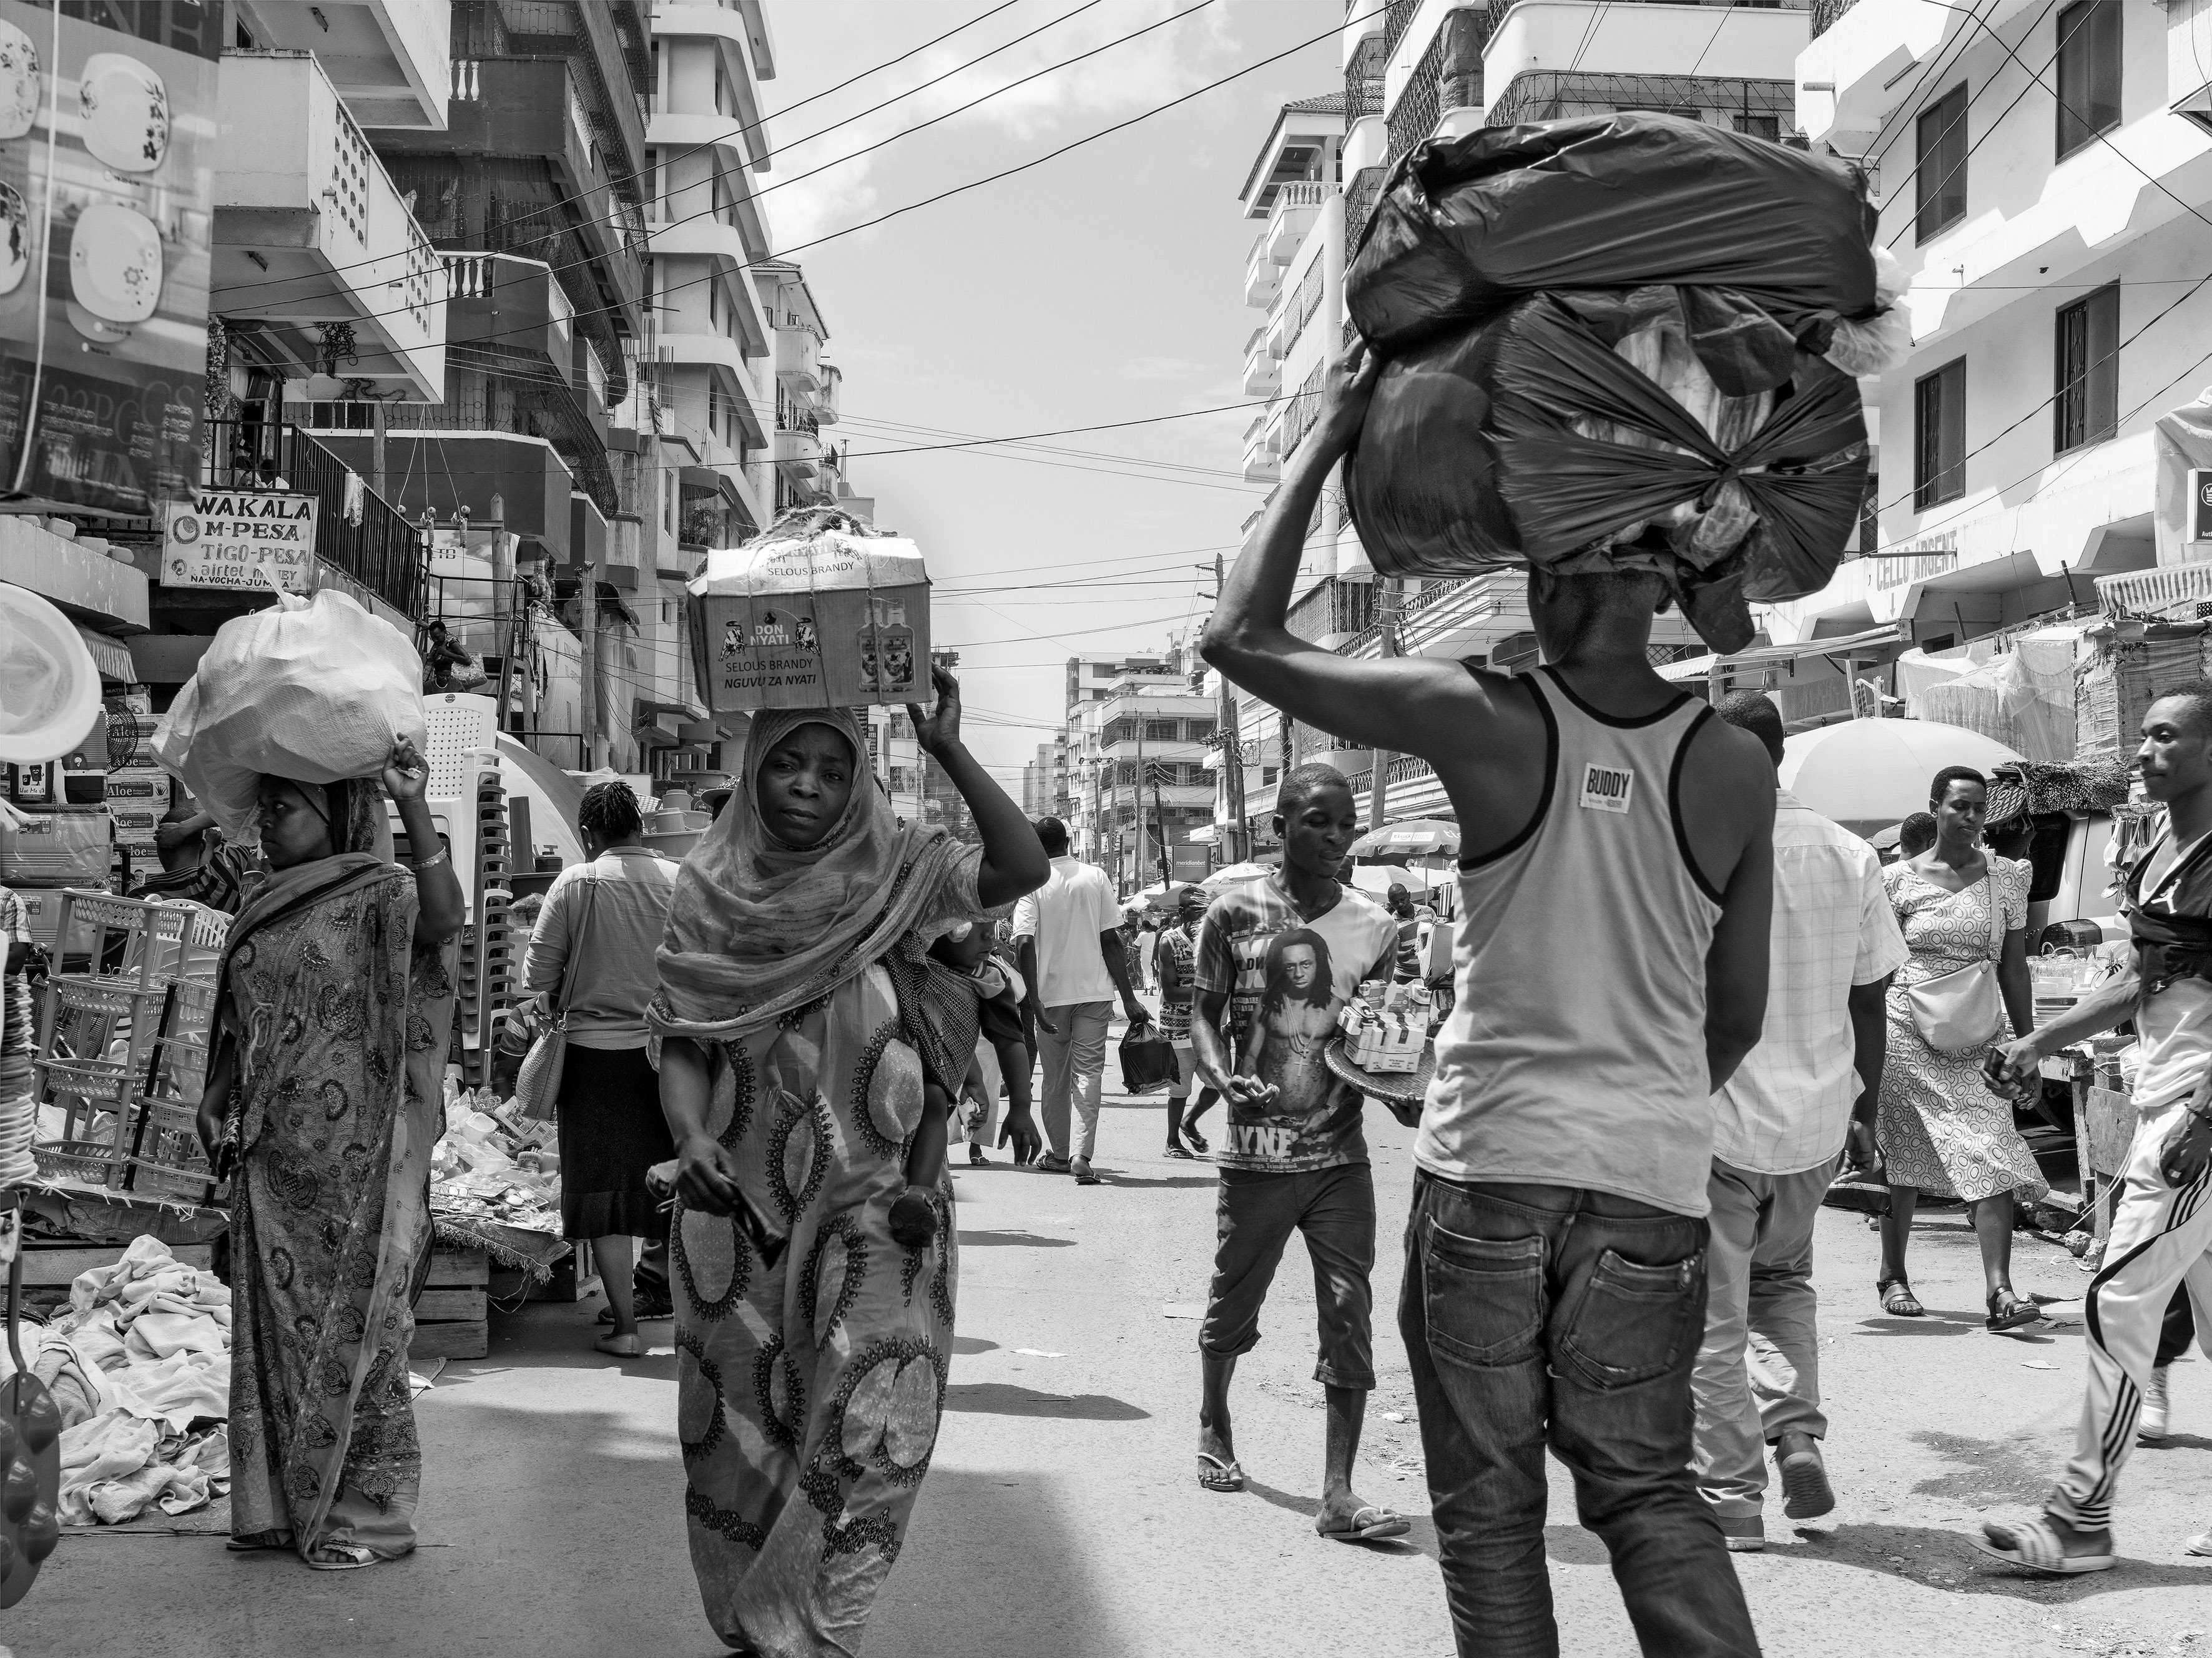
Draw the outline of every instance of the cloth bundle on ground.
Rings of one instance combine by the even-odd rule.
[[[1861,177],[1839,162],[1674,117],[1631,114],[1484,131],[1418,146],[1393,173],[1346,280],[1352,316],[1369,345],[1387,358],[1349,473],[1352,514],[1372,564],[1384,574],[1459,575],[1520,565],[1568,574],[1638,567],[1663,574],[1692,624],[1717,651],[1741,648],[1753,636],[1747,604],[1798,597],[1826,586],[1859,517],[1869,467],[1856,376],[1898,361],[1911,343],[1895,261],[1877,263]]]
[[[398,738],[428,750],[427,724],[421,699],[422,663],[407,638],[343,592],[325,588],[308,599],[281,592],[276,607],[225,623],[155,732],[151,749],[158,762],[182,780],[231,840],[258,840],[256,797],[264,774],[321,785],[376,775]]]
[[[70,1309],[25,1342],[28,1368],[46,1384],[62,1413],[60,1517],[64,1524],[125,1523],[156,1503],[172,1516],[200,1506],[228,1489],[228,1418],[230,1376],[230,1291],[211,1275],[178,1262],[160,1240],[144,1235],[132,1242],[117,1263],[80,1273],[71,1284]],[[0,1377],[11,1367],[0,1350]]]

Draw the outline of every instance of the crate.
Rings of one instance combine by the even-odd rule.
[[[587,1240],[574,1242],[568,1254],[553,1264],[547,1278],[533,1281],[521,1267],[494,1266],[489,1285],[492,1299],[504,1309],[511,1310],[521,1301],[573,1303],[587,1300],[599,1293],[602,1284]]]
[[[490,1276],[488,1252],[481,1247],[454,1248],[441,1245],[434,1249],[423,1291],[416,1303],[415,1327],[409,1350],[410,1361],[430,1357],[481,1358],[488,1352],[487,1299]]]

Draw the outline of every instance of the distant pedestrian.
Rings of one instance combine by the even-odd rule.
[[[2140,1063],[2132,1099],[2137,1119],[2110,1226],[2105,1261],[2083,1297],[2087,1376],[2074,1455],[2035,1521],[1985,1524],[1979,1548],[2014,1564],[2054,1576],[2101,1570],[2117,1564],[2112,1506],[2147,1402],[2155,1400],[2164,1432],[2165,1366],[2179,1355],[2172,1297],[2185,1285],[2200,1342],[2212,1357],[2212,683],[2201,680],[2167,690],[2145,713],[2138,761],[2146,793],[2169,808],[2170,825],[2127,875],[2123,903],[2136,954],[2133,969],[2004,1050],[1999,1080],[2009,1090],[2039,1087],[2040,1060],[2131,1017],[2138,1031]],[[2212,1555],[2212,1529],[2183,1546],[2191,1555]]]
[[[1066,827],[1057,818],[1037,819],[1036,833],[1051,862],[1051,876],[1042,888],[1020,899],[1012,926],[1020,950],[1019,971],[1036,999],[1043,1074],[1042,1128],[1049,1149],[1038,1165],[1049,1172],[1070,1172],[1079,1185],[1100,1183],[1092,1165],[1112,999],[1118,994],[1131,1027],[1151,1020],[1133,987],[1112,887],[1103,872],[1068,855]]]
[[[1861,838],[1807,808],[1785,789],[1777,793],[1769,991],[1761,1041],[1714,1097],[1717,1127],[1708,1193],[1711,1206],[1705,1332],[1694,1376],[1697,1480],[1733,1552],[1763,1547],[1764,1448],[1771,1446],[1790,1520],[1817,1518],[1835,1506],[1820,1448],[1829,1424],[1820,1407],[1816,1296],[1811,1279],[1814,1222],[1849,1138],[1854,1167],[1875,1161],[1874,1125],[1886,1048],[1885,997],[1889,978],[1908,959],[1874,852]],[[1783,757],[1784,720],[1769,698],[1741,691],[1716,705],[1718,717],[1761,739],[1778,768]]]
[[[1759,1650],[1741,1587],[1692,1473],[1692,1331],[1703,1323],[1713,1094],[1759,1038],[1766,993],[1774,768],[1759,745],[1655,672],[1648,655],[1654,614],[1674,600],[1677,564],[1662,541],[1613,550],[1611,573],[1529,576],[1528,605],[1546,666],[1510,676],[1422,656],[1363,659],[1319,648],[1291,630],[1286,617],[1310,524],[1332,468],[1355,442],[1380,366],[1357,343],[1329,367],[1314,424],[1291,457],[1204,634],[1206,659],[1266,703],[1356,746],[1418,756],[1433,767],[1461,825],[1460,985],[1422,1114],[1400,1321],[1413,1370],[1447,1594],[1462,1658],[1529,1658],[1558,1651],[1543,1547],[1546,1443],[1573,1473],[1582,1520],[1601,1537],[1644,1653],[1742,1658]]]
[[[2030,868],[1979,846],[1986,802],[1986,780],[1970,768],[1949,766],[1935,774],[1930,802],[1938,838],[1926,852],[1885,868],[1884,883],[1912,957],[1893,981],[1887,1001],[1887,1054],[1881,1081],[1877,1133],[1889,1196],[1877,1290],[1882,1309],[1893,1316],[1921,1317],[1924,1310],[1911,1290],[1905,1259],[1920,1193],[1965,1200],[1984,1271],[1987,1329],[2000,1333],[2037,1322],[2042,1313],[2013,1290],[2009,1273],[2015,1202],[2037,1199],[2049,1190],[2005,1101],[1992,1096],[1984,1081],[1982,1063],[1996,1048],[2033,1029],[2033,1005],[2025,946]],[[1989,999],[1987,1030],[1936,1047],[1920,1027],[1926,1011],[1921,987],[1988,963],[2000,995]]]
[[[1200,1072],[1223,1092],[1228,1119],[1220,1145],[1217,1250],[1206,1311],[1197,1338],[1202,1362],[1198,1481],[1211,1491],[1241,1491],[1245,1481],[1234,1445],[1228,1395],[1238,1358],[1257,1344],[1264,1298],[1293,1231],[1301,1236],[1312,1265],[1320,1344],[1315,1378],[1323,1385],[1327,1421],[1318,1533],[1328,1539],[1364,1542],[1404,1534],[1409,1521],[1357,1496],[1351,1481],[1369,1393],[1373,1389],[1371,1284],[1376,1217],[1361,1094],[1328,1069],[1324,1054],[1343,1008],[1364,981],[1388,977],[1397,948],[1396,924],[1370,901],[1340,884],[1333,873],[1361,828],[1347,780],[1327,765],[1304,765],[1283,780],[1274,823],[1283,842],[1283,865],[1263,878],[1230,888],[1206,909],[1196,950],[1196,1001],[1190,1028]]]
[[[1935,844],[1937,834],[1936,819],[1932,814],[1923,811],[1911,814],[1903,820],[1899,827],[1898,847],[1899,857],[1905,859],[1917,857]]]
[[[1196,1106],[1188,1107],[1189,1090],[1199,1072],[1191,1034],[1197,938],[1209,902],[1201,887],[1187,886],[1177,895],[1177,912],[1174,923],[1161,932],[1158,946],[1163,1032],[1173,1043],[1178,1063],[1178,1076],[1169,1092],[1166,1155],[1187,1159],[1206,1152],[1210,1146],[1195,1125],[1199,1117],[1220,1096],[1214,1086],[1202,1083]]]
[[[636,1320],[672,1315],[664,1267],[647,1275],[656,1293],[642,1309],[637,1303],[633,1240],[665,1249],[669,1220],[645,1178],[649,1169],[677,1154],[660,1107],[658,1076],[647,1054],[646,1012],[659,984],[655,957],[665,933],[678,865],[641,844],[642,823],[638,801],[625,783],[605,781],[586,791],[576,818],[586,859],[562,871],[548,891],[525,957],[525,987],[545,995],[568,1037],[557,1104],[563,1235],[574,1241],[589,1240],[613,1327],[594,1344],[611,1357],[635,1357],[643,1352]]]
[[[1419,943],[1420,920],[1407,888],[1402,884],[1394,883],[1388,887],[1385,907],[1396,923],[1398,943],[1392,977],[1398,982],[1411,982],[1421,977]]]

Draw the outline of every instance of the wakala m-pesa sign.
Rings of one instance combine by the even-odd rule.
[[[307,495],[207,490],[168,505],[161,581],[167,586],[250,589],[276,588],[301,594],[310,592],[318,502]]]

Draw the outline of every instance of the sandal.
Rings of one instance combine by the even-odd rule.
[[[2014,1523],[1984,1522],[1983,1539],[1969,1540],[1976,1550],[2020,1569],[2051,1576],[2077,1575],[2112,1569],[2118,1558],[2108,1551],[2101,1555],[2067,1556],[2063,1543],[2046,1516],[2031,1521]]]
[[[1346,1542],[1371,1542],[1405,1535],[1412,1527],[1410,1520],[1377,1505],[1364,1505],[1352,1515],[1349,1527],[1331,1528],[1316,1521],[1316,1533],[1325,1539]]]
[[[1210,1145],[1206,1139],[1192,1126],[1186,1124],[1182,1132],[1184,1139],[1193,1152],[1203,1156],[1210,1151]]]
[[[1056,1174],[1067,1173],[1071,1166],[1069,1159],[1059,1154],[1048,1151],[1037,1159],[1035,1165],[1040,1171]]]
[[[2008,1289],[1991,1292],[1987,1300],[1988,1312],[1985,1327],[1991,1333],[2003,1333],[2042,1321],[2045,1316],[2040,1308],[2032,1302],[2022,1299]]]
[[[1199,1463],[1198,1481],[1205,1489],[1217,1492],[1233,1493],[1244,1490],[1245,1477],[1241,1467],[1234,1459],[1224,1460],[1214,1455],[1202,1451],[1197,1454]]]
[[[1194,1160],[1194,1153],[1179,1143],[1170,1142],[1165,1148],[1164,1155],[1170,1157],[1188,1160]]]
[[[1905,1279],[1879,1279],[1876,1286],[1883,1312],[1892,1316],[1905,1317],[1925,1316],[1925,1309],[1917,1301]]]
[[[981,1144],[970,1141],[968,1148],[969,1160],[971,1166],[987,1166],[989,1161]]]

